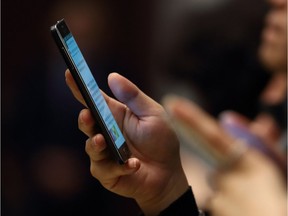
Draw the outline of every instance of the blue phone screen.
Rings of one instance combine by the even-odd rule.
[[[73,60],[83,80],[86,85],[90,95],[100,114],[102,119],[106,126],[118,149],[125,141],[125,140],[106,102],[99,88],[97,83],[92,74],[79,48],[74,38],[70,32],[64,39],[64,41]]]

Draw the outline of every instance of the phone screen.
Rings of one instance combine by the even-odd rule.
[[[85,100],[95,119],[100,127],[103,134],[107,143],[110,147],[116,158],[120,163],[124,163],[130,156],[130,152],[126,143],[125,139],[112,114],[99,87],[84,58],[79,48],[75,39],[70,31],[67,26],[64,20],[62,20],[57,22],[57,24],[51,27],[51,31],[57,45],[80,90]]]
[[[64,41],[71,56],[83,80],[87,87],[91,97],[101,115],[104,122],[105,122],[106,126],[110,133],[117,147],[120,148],[125,141],[125,140],[106,102],[100,90],[98,85],[93,76],[80,50],[74,38],[70,32],[68,35],[64,37]]]

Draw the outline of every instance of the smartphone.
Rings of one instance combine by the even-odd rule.
[[[84,58],[77,44],[75,39],[69,29],[64,19],[57,21],[57,23],[50,28],[53,37],[66,63],[86,103],[97,123],[102,133],[109,148],[112,152],[115,158],[121,165],[127,161],[131,154],[124,137],[111,112],[101,92],[99,87]]]

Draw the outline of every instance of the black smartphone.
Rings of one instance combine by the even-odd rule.
[[[117,161],[121,164],[125,163],[131,154],[128,147],[124,137],[111,112],[100,90],[98,85],[85,60],[77,44],[75,39],[69,29],[63,18],[50,28],[53,37],[77,85],[86,103],[97,123],[104,137],[106,142],[111,150]]]

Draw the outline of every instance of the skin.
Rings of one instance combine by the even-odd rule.
[[[287,94],[287,0],[269,0],[271,7],[269,12],[266,17],[265,26],[262,33],[262,37],[261,44],[259,50],[259,57],[263,64],[267,69],[271,71],[272,75],[271,81],[261,95],[260,100],[267,104],[274,105],[280,103],[284,100]]]
[[[118,164],[113,159],[107,147],[103,136],[94,129],[95,123],[88,109],[83,109],[79,115],[79,129],[89,137],[86,142],[86,150],[91,162],[91,172],[94,177],[100,181],[103,186],[112,192],[127,197],[134,198],[140,207],[146,215],[157,215],[185,192],[189,188],[188,183],[180,161],[179,148],[179,142],[175,133],[171,126],[166,114],[162,106],[154,101],[146,95],[131,82],[117,73],[111,73],[108,78],[108,83],[113,93],[117,100],[114,99],[103,93],[104,97],[125,137],[128,145],[132,153],[132,157],[123,165]],[[84,105],[86,105],[68,69],[65,74],[67,84],[76,98]]]
[[[264,66],[265,66],[274,73],[287,73],[287,0],[269,0],[271,7],[266,17],[265,26],[262,32],[262,37],[261,44],[259,50],[259,56]]]
[[[262,154],[257,151],[250,149],[241,160],[238,160],[236,164],[233,165],[233,169],[228,170],[227,172],[223,172],[218,176],[214,178],[216,190],[214,196],[210,201],[207,207],[209,209],[213,216],[239,216],[243,215],[248,216],[267,216],[271,215],[286,216],[286,205],[287,203],[285,182],[282,174],[279,170],[278,167]]]

